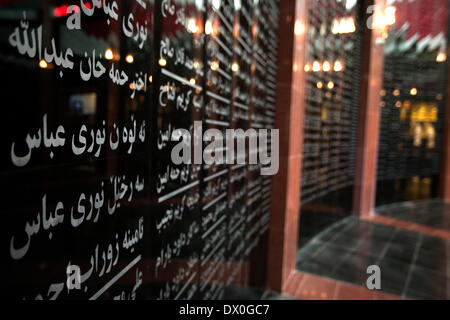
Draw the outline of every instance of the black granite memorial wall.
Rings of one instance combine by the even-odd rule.
[[[274,127],[277,54],[278,2],[274,0],[247,1],[233,0],[143,0],[115,1],[111,0],[21,1],[9,0],[0,4],[0,72],[3,76],[0,98],[3,104],[0,181],[3,206],[2,241],[2,296],[17,299],[226,299],[227,288],[235,286],[265,287],[265,270],[271,199],[271,176],[260,175],[261,165],[195,162],[175,164],[171,153],[182,138],[192,135],[185,146],[194,153],[199,144],[206,152],[213,138],[202,136],[205,129],[215,129],[222,134],[227,129],[269,129]]]

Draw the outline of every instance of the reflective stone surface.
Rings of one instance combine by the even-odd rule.
[[[362,221],[355,218],[348,218],[327,229],[311,241],[298,252],[297,265],[298,270],[357,285],[366,288],[366,282],[368,278],[367,267],[371,265],[378,265],[381,270],[381,291],[401,297],[415,299],[450,299],[449,281],[450,277],[449,271],[450,263],[447,253],[450,247],[450,241],[424,235],[385,225]]]
[[[379,215],[419,224],[427,226],[446,230],[450,230],[450,205],[437,199],[429,199],[427,200],[423,200],[403,202],[380,206],[375,209],[376,213]]]
[[[265,288],[269,215],[271,204],[271,176],[260,176],[261,165],[237,164],[174,163],[171,151],[180,142],[172,137],[177,128],[195,136],[194,124],[197,120],[202,127],[196,136],[202,138],[206,129],[269,129],[274,127],[278,40],[278,2],[274,0],[254,1],[141,0],[121,1],[106,0],[54,1],[19,0],[2,2],[0,6],[0,71],[4,79],[0,94],[4,108],[0,147],[0,198],[3,204],[1,270],[6,279],[1,284],[3,297],[20,299],[220,299],[226,296],[225,289],[233,286]],[[189,150],[195,145],[190,139],[185,143]],[[204,139],[201,151],[209,142]]]

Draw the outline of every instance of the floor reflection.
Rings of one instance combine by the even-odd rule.
[[[450,204],[447,204],[437,199],[429,199],[427,200],[410,201],[380,206],[381,207],[376,208],[376,213],[379,215],[397,219],[407,221],[441,229],[450,230]]]
[[[224,299],[229,300],[293,300],[294,298],[274,292],[273,291],[256,288],[240,286],[226,286],[224,293]]]
[[[447,252],[450,248],[450,241],[432,237],[390,226],[363,221],[353,217],[350,217],[332,226],[314,238],[298,252],[297,265],[298,270],[360,286],[366,288],[366,281],[369,276],[366,271],[369,265],[378,265],[381,269],[381,291],[390,294],[405,298],[418,299],[450,299],[449,284],[449,267]],[[438,206],[426,209],[432,213]]]

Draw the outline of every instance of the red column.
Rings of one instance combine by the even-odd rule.
[[[371,30],[365,27],[361,76],[361,88],[360,107],[359,126],[357,135],[358,139],[353,203],[353,208],[354,214],[363,217],[367,217],[372,213],[374,206],[376,191],[376,173],[378,150],[380,111],[380,92],[382,88],[383,73],[384,46],[379,40],[382,34],[382,30],[376,29]],[[384,10],[385,0],[371,0],[366,2],[368,6],[375,4],[378,10]],[[367,14],[365,21],[370,17]]]
[[[305,57],[307,14],[307,0],[298,0],[296,1],[280,1],[280,14],[277,87],[275,128],[280,129],[280,164],[278,174],[274,177],[272,185],[272,194],[273,198],[271,212],[268,255],[267,282],[270,289],[283,293],[288,278],[295,270],[297,250],[298,225],[300,201],[301,161],[303,125],[305,82],[305,75],[304,71]]]

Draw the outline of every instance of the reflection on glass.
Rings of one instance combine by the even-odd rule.
[[[303,123],[303,143],[300,234],[300,246],[329,225],[350,213],[351,195],[354,173],[354,163],[356,140],[356,127],[358,119],[360,58],[362,29],[359,14],[360,4],[355,1],[330,1],[320,0],[309,3],[309,23],[307,27],[307,54],[304,69],[306,73],[305,116]]]
[[[386,12],[388,21],[395,23],[390,27],[385,45],[383,94],[382,98],[384,107],[381,112],[380,133],[379,141],[377,205],[398,201],[417,199],[423,197],[436,197],[439,173],[444,111],[444,95],[448,84],[446,79],[447,67],[446,56],[448,32],[448,2],[436,0],[419,0],[412,2],[396,0]],[[412,192],[408,182],[412,178],[429,181],[424,192],[416,191]],[[392,190],[393,180],[403,187]],[[418,188],[423,185],[415,182],[414,186]]]

